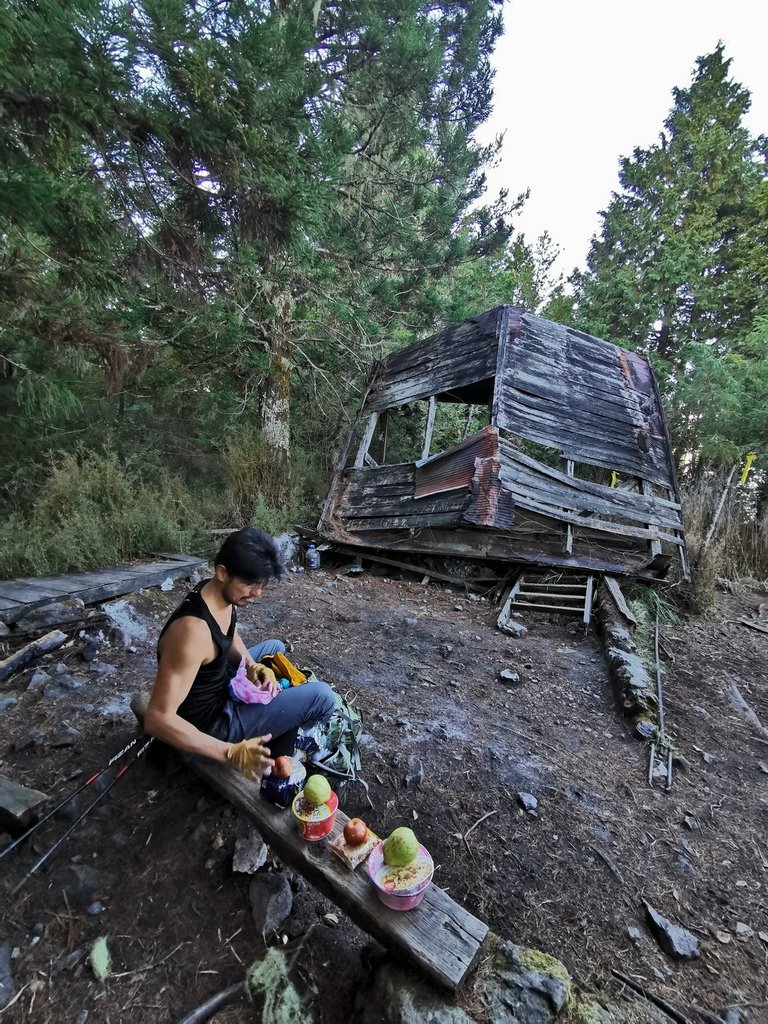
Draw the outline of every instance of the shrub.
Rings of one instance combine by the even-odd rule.
[[[165,550],[192,550],[200,544],[202,537],[202,517],[189,491],[171,474],[152,485],[144,481],[135,466],[123,464],[114,453],[80,453],[63,456],[53,464],[50,475],[42,486],[37,502],[29,512],[16,510],[0,526],[0,576],[34,575],[85,569],[112,564]]]

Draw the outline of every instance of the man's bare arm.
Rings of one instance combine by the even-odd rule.
[[[173,623],[164,637],[161,657],[154,686],[144,721],[145,730],[151,735],[181,750],[201,755],[223,763],[227,762],[227,751],[231,745],[206,734],[178,715],[178,709],[188,694],[199,668],[210,655],[210,636],[204,623],[188,616]]]

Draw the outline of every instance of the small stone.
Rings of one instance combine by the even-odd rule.
[[[50,741],[50,745],[55,748],[60,747],[75,746],[81,737],[81,733],[75,728],[63,721],[56,729]]]
[[[289,879],[283,874],[259,873],[252,878],[249,888],[249,897],[254,924],[257,932],[266,939],[275,932],[291,912],[293,900]]]
[[[97,676],[110,676],[116,674],[118,670],[116,666],[112,664],[103,662],[93,662],[90,666],[90,671]]]
[[[680,844],[684,851],[692,857],[699,857],[692,845],[685,839],[681,839]]]
[[[735,927],[736,938],[740,941],[746,941],[754,936],[754,931],[750,926],[742,922],[738,922]]]
[[[518,684],[520,681],[520,677],[518,673],[510,669],[504,669],[499,674],[499,678],[504,682],[512,684]]]
[[[18,698],[10,694],[0,694],[0,711],[12,708],[18,703]]]
[[[653,974],[657,979],[661,981],[665,981],[666,977],[664,973],[654,966],[652,966],[651,970]]]
[[[518,638],[522,638],[528,634],[527,628],[520,622],[508,618],[506,621],[499,625],[500,630],[508,635]]]
[[[636,945],[640,943],[642,938],[642,933],[637,927],[631,926],[627,928],[627,932],[628,936],[632,942]]]
[[[402,728],[409,728],[410,724],[408,720],[404,718],[398,718],[394,721],[396,725]]]
[[[80,676],[74,676],[66,673],[58,676],[57,683],[66,690],[73,691],[81,688],[86,685],[86,680]]]
[[[713,755],[702,750],[701,754],[702,758],[707,765],[713,763],[718,759]]]
[[[517,800],[523,808],[531,817],[538,817],[538,801],[536,797],[529,793],[523,792],[517,792]]]
[[[404,620],[404,624],[412,628],[418,626],[418,619],[414,617],[406,617]]]
[[[424,780],[424,767],[421,759],[411,754],[408,758],[407,771],[403,780],[406,787],[420,787]]]
[[[721,930],[717,930],[714,935],[721,944],[729,944],[732,940],[731,934],[725,931]]]
[[[762,942],[768,944],[768,932],[764,931],[759,931],[758,936]]]
[[[52,676],[58,676],[67,673],[67,668],[65,664],[60,662],[50,667],[49,671]]]
[[[235,844],[232,867],[234,872],[249,874],[253,874],[265,865],[268,855],[268,849],[263,839],[254,827],[238,837]]]
[[[696,830],[700,827],[698,822],[696,818],[688,814],[684,815],[684,822],[686,826],[689,830]]]
[[[14,995],[15,991],[15,987],[12,972],[12,948],[10,943],[0,943],[0,1010],[4,1009],[10,1002]]]
[[[675,861],[675,871],[681,875],[690,875],[695,873],[695,869],[689,860],[680,854]]]
[[[45,671],[41,669],[37,669],[32,675],[27,686],[27,690],[30,691],[35,690],[43,686],[51,680],[51,676]]]
[[[392,717],[388,714],[383,712],[381,712],[376,715],[377,720],[383,723],[388,723],[392,721]]]
[[[18,622],[27,632],[72,621],[82,617],[85,609],[84,602],[78,598],[66,598],[59,601],[55,601],[29,611],[19,618]]]
[[[159,589],[164,592],[169,592],[173,590],[174,586],[174,581],[170,576],[161,583]]]
[[[339,919],[337,915],[333,913],[327,913],[323,915],[323,919],[324,923],[332,927],[334,927],[339,924]]]
[[[91,662],[95,659],[103,643],[104,639],[104,634],[100,632],[96,635],[82,634],[84,645],[81,655],[84,661]]]
[[[673,759],[672,757],[673,764],[677,769],[685,773],[689,773],[692,769],[692,765],[690,761],[681,754],[673,754]]]
[[[463,609],[463,605],[459,603],[457,603],[453,605],[453,610],[460,611]]]
[[[14,750],[18,752],[23,750],[42,745],[44,738],[44,734],[42,730],[33,728],[24,733],[16,741],[14,745]]]
[[[688,930],[675,924],[646,902],[646,911],[651,929],[661,948],[670,956],[680,959],[691,959],[700,956],[700,947],[698,939]]]
[[[87,703],[82,706],[82,711],[89,714],[95,712],[95,707],[92,703]]]
[[[99,901],[93,901],[87,908],[86,913],[90,916],[96,916],[100,915],[103,911],[103,904]]]
[[[84,909],[93,903],[98,895],[98,891],[102,884],[102,877],[101,873],[86,865],[76,864],[69,864],[55,868],[51,874],[49,882],[49,890],[55,899],[61,906],[79,909]]]

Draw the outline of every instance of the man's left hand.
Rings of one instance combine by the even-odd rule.
[[[261,663],[253,662],[247,668],[247,674],[249,679],[254,685],[258,685],[260,689],[268,691],[273,698],[279,692],[279,688],[275,674],[270,668]]]

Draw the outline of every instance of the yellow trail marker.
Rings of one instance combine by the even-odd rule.
[[[757,457],[757,453],[751,452],[746,455],[745,464],[738,482],[741,485],[745,484],[750,473],[753,463]]]

